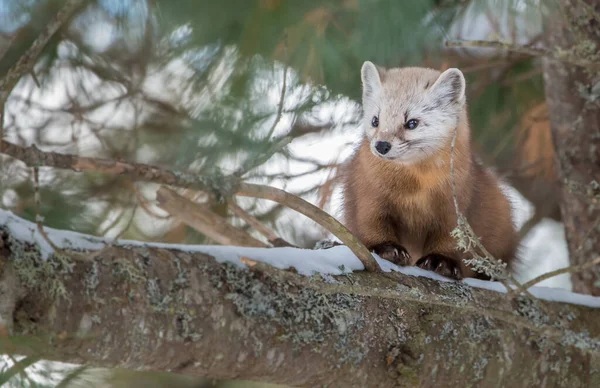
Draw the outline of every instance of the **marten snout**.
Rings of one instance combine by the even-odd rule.
[[[376,150],[382,155],[384,155],[388,153],[392,147],[392,146],[389,142],[385,141],[377,141],[375,145]]]

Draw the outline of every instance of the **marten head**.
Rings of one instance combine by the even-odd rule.
[[[405,164],[415,163],[433,157],[441,150],[448,146],[465,105],[465,78],[460,70],[452,68],[441,73],[433,69],[419,68],[406,68],[382,69],[368,61],[363,64],[361,71],[363,90],[363,106],[365,131],[370,143],[371,152],[378,157]]]

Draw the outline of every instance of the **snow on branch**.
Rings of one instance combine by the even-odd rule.
[[[326,249],[304,249],[292,247],[267,248],[217,245],[195,245],[142,242],[131,240],[121,240],[115,241],[71,231],[60,230],[45,227],[45,232],[57,247],[68,252],[92,252],[101,250],[112,245],[119,247],[139,247],[169,249],[192,253],[201,253],[213,256],[220,263],[229,263],[242,267],[248,267],[243,258],[263,263],[281,270],[291,270],[303,276],[320,275],[324,276],[348,274],[365,270],[363,265],[348,247],[341,245]],[[41,233],[35,224],[19,217],[9,211],[0,209],[0,229],[6,230],[14,239],[36,247],[44,260],[56,253]],[[411,276],[425,278],[446,283],[456,283],[462,286],[479,288],[504,294],[507,288],[497,282],[468,278],[458,282],[423,269],[411,266],[404,267],[398,266],[373,254],[374,258],[385,273],[396,272]],[[532,287],[528,290],[536,297],[542,300],[557,302],[563,302],[591,307],[600,307],[600,297],[573,293],[563,289],[543,287]]]
[[[5,211],[0,211],[0,290],[11,279],[21,281],[26,289],[9,311],[0,311],[3,321],[15,322],[13,333],[25,338],[42,334],[38,342],[50,337],[52,344],[43,346],[45,359],[109,367],[165,371],[221,378],[253,379],[297,386],[352,386],[435,385],[441,381],[458,386],[494,384],[501,380],[506,386],[520,386],[525,380],[539,376],[559,381],[587,379],[593,364],[586,361],[600,353],[599,311],[586,306],[600,307],[600,298],[535,287],[531,289],[538,297],[587,305],[544,303],[543,310],[523,296],[509,301],[503,294],[481,288],[502,289],[499,283],[471,279],[458,283],[416,267],[398,267],[376,257],[385,273],[369,273],[345,245],[325,250],[215,246],[193,246],[122,241],[113,242],[73,232],[45,228],[47,234],[61,249],[100,251],[93,260],[72,262],[53,252],[34,224]],[[16,352],[29,355],[33,351],[22,340],[14,342]],[[533,359],[546,365],[543,373],[530,363]]]

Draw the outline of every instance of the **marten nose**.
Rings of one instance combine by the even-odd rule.
[[[375,146],[376,149],[380,154],[384,155],[388,153],[392,147],[392,145],[388,142],[382,141],[378,141]]]

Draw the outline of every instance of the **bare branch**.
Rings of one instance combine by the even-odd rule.
[[[518,294],[522,292],[547,279],[563,274],[571,273],[571,274],[583,271],[592,267],[600,262],[600,256],[591,261],[580,264],[559,269],[545,273],[523,284],[517,288],[511,291],[509,295],[513,296]]]
[[[509,42],[500,41],[476,40],[452,40],[450,41],[446,41],[446,47],[453,48],[491,48],[511,51],[536,57],[549,57],[559,61],[573,65],[590,68],[600,68],[600,63],[586,59],[576,57],[573,52],[568,54],[557,51],[553,51],[542,48],[537,48],[513,44]]]
[[[0,103],[4,103],[10,93],[21,77],[32,72],[37,59],[45,47],[52,37],[71,16],[86,3],[86,0],[68,0],[62,8],[48,24],[31,46],[8,71],[5,77],[0,80]]]
[[[16,33],[14,34],[5,38],[3,36],[1,41],[0,39],[0,44],[2,44],[2,46],[0,46],[0,59],[1,61],[9,50],[18,34]]]
[[[283,115],[283,108],[284,104],[287,85],[287,80],[288,68],[287,61],[284,65],[282,85],[279,103],[278,105],[277,114],[275,120],[272,125],[267,135],[267,139],[270,139],[273,134]]]
[[[523,225],[519,230],[518,232],[519,234],[520,240],[523,240],[528,234],[543,218],[543,213],[536,209],[532,217],[528,220]]]
[[[106,159],[81,157],[74,155],[40,151],[35,145],[28,147],[22,147],[1,139],[1,152],[23,162],[29,166],[45,166],[63,169],[69,169],[78,172],[89,171],[117,175],[126,176],[136,181],[145,181],[200,190],[211,190],[211,184],[217,184],[209,178],[189,173],[172,172],[158,167],[135,163],[128,163]]]
[[[236,228],[228,223],[226,219],[213,212],[205,205],[196,203],[178,194],[174,191],[165,187],[161,187],[157,192],[157,198],[159,206],[173,216],[181,221],[197,230],[201,233],[221,244],[256,247],[266,247],[267,245],[253,237],[244,231]]]
[[[318,124],[314,124],[314,125],[304,121],[296,121],[293,125],[288,135],[294,138],[300,137],[309,134],[313,134],[320,133],[330,129],[335,125],[332,123]]]
[[[228,207],[232,210],[234,214],[241,218],[249,225],[265,236],[270,243],[274,246],[279,247],[292,247],[294,246],[278,236],[261,222],[253,216],[248,213],[233,201],[228,201]]]
[[[104,159],[80,157],[73,155],[42,151],[33,145],[29,147],[23,147],[1,140],[3,148],[1,152],[20,160],[31,166],[44,166],[81,171],[93,171],[126,176],[133,180],[151,182],[206,191],[218,191],[222,196],[238,195],[272,200],[301,213],[312,219],[325,228],[347,245],[360,260],[368,271],[381,271],[377,261],[364,245],[342,224],[330,215],[319,208],[299,197],[281,190],[269,186],[246,184],[236,177],[220,177],[200,176],[189,173],[165,170],[154,166],[136,163],[129,163]]]
[[[34,177],[34,202],[36,211],[35,220],[38,230],[40,234],[53,249],[58,252],[62,250],[57,247],[49,237],[45,231],[43,225],[44,220],[40,213],[41,209],[41,196],[39,190],[39,167],[33,167]]]
[[[333,217],[314,205],[296,196],[279,189],[264,185],[250,184],[241,182],[238,190],[235,195],[259,198],[268,199],[286,206],[301,213],[319,224],[337,237],[356,254],[368,271],[376,272],[380,272],[381,270],[377,262],[365,246],[342,224]]]

